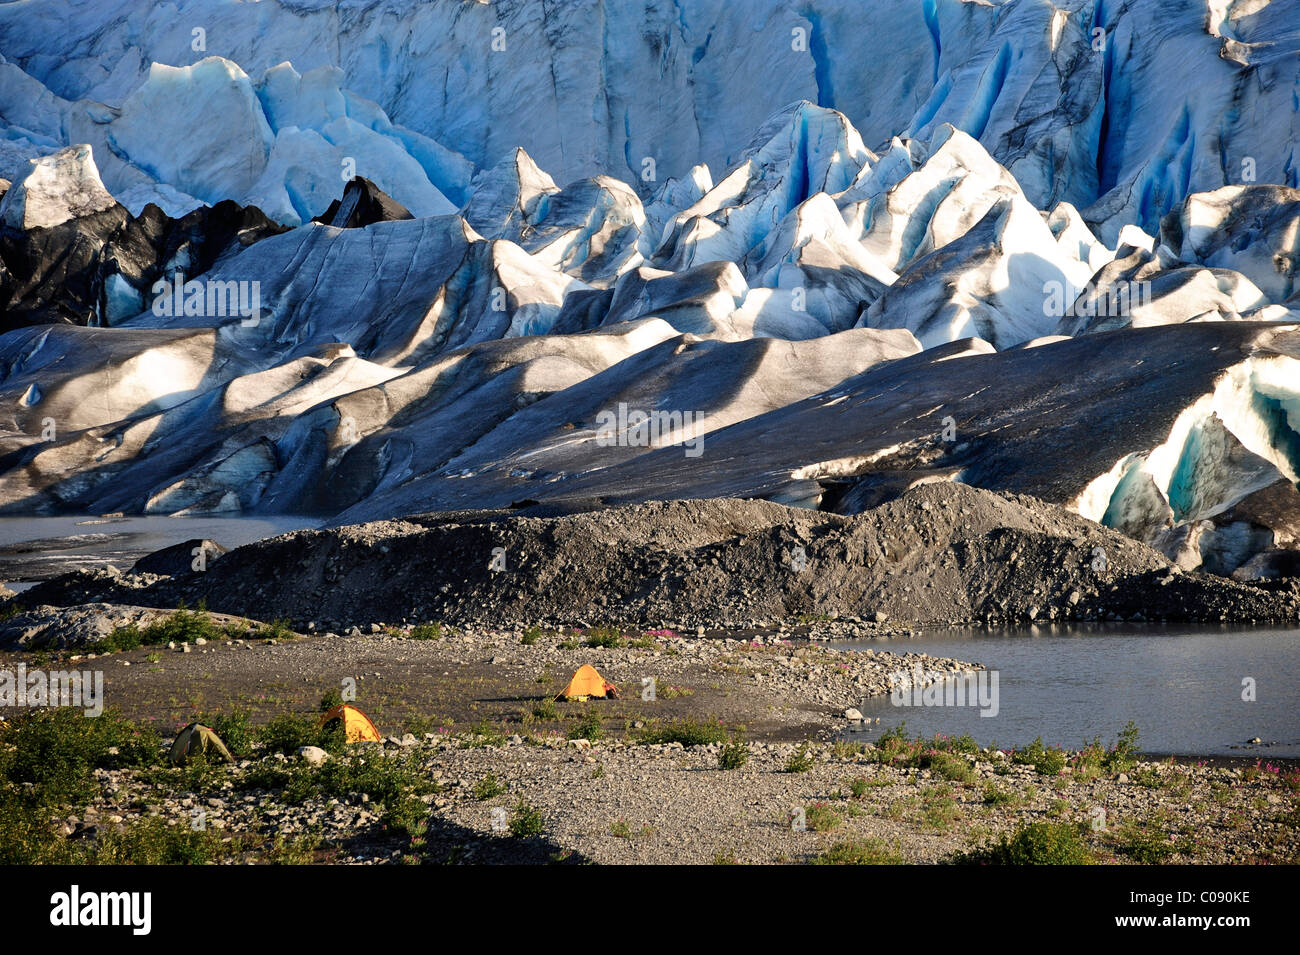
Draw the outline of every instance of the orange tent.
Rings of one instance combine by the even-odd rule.
[[[601,674],[591,665],[584,664],[575,673],[565,688],[555,699],[584,700],[592,697],[601,698],[608,696],[617,698],[618,694],[616,685],[607,682]]]
[[[382,737],[373,723],[366,714],[353,705],[345,703],[334,707],[322,714],[320,724],[324,726],[335,720],[342,720],[347,742],[372,741],[381,741]]]

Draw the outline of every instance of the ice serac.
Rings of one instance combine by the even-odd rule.
[[[1018,3],[984,10],[977,4],[929,2],[929,27],[940,52],[933,91],[912,122],[908,134],[925,139],[946,123],[972,136],[1017,178],[1030,202],[1047,208],[1059,202],[1088,203],[1098,194],[1096,151],[1105,118],[1107,59],[1094,45],[1094,19],[1105,4]]]
[[[550,331],[566,293],[587,288],[582,282],[543,266],[512,242],[484,240],[457,215],[381,222],[359,229],[342,229],[316,224],[282,233],[222,259],[205,279],[212,284],[241,283],[258,291],[259,312],[254,321],[241,316],[141,314],[127,323],[135,327],[221,327],[223,335],[271,360],[339,342],[348,342],[362,357],[389,365],[416,364],[450,348],[494,339]]]
[[[1241,322],[1124,330],[1001,352],[952,357],[963,343],[937,348],[878,366],[827,391],[708,435],[705,459],[695,461],[669,449],[657,451],[630,467],[604,468],[554,487],[530,489],[529,496],[539,498],[600,496],[609,500],[702,496],[766,497],[827,507],[864,497],[874,488],[938,479],[1022,492],[1071,506],[1090,519],[1127,527],[1138,536],[1155,538],[1163,529],[1212,517],[1282,479],[1294,484],[1300,438],[1300,334],[1296,326]],[[462,504],[466,491],[447,489]]]
[[[853,326],[863,308],[878,298],[898,278],[895,272],[865,249],[845,223],[833,199],[825,193],[819,193],[803,202],[747,254],[741,266],[757,287],[785,291],[792,299],[792,304],[816,318],[827,331],[839,331]]]
[[[1241,273],[1266,295],[1270,303],[1281,304],[1300,292],[1296,273],[1300,266],[1300,190],[1285,187],[1261,186],[1227,186],[1213,192],[1190,195],[1161,225],[1161,241],[1185,260]]]
[[[1071,300],[1090,275],[1089,267],[1062,253],[1041,215],[1023,198],[1015,194],[991,207],[974,227],[957,239],[915,261],[866,312],[862,321],[871,328],[904,327],[910,329],[926,347],[971,337],[983,338],[1001,350],[1053,332],[1056,328],[1049,301],[1053,290]]]
[[[1082,513],[1161,548],[1188,568],[1204,565],[1217,573],[1229,573],[1285,535],[1300,514],[1291,507],[1296,495],[1281,492],[1284,485],[1294,490],[1300,474],[1300,368],[1288,347],[1277,348],[1291,333],[1278,331],[1260,337],[1262,349],[1223,371],[1213,383],[1213,387],[1182,410],[1158,444],[1126,457],[1094,481],[1077,502]],[[1267,490],[1273,505],[1267,509],[1253,508],[1247,503]],[[1268,514],[1267,519],[1241,520],[1240,513]]]
[[[1113,247],[1120,227],[1136,222],[1149,232],[1190,193],[1253,182],[1300,187],[1300,129],[1294,102],[1295,7],[1291,0],[1131,2],[1011,0],[978,3],[967,0],[825,0],[814,5],[794,0],[752,0],[742,12],[712,0],[671,3],[581,0],[540,11],[528,4],[379,0],[346,11],[321,3],[236,4],[191,0],[180,7],[206,30],[210,45],[254,78],[287,62],[304,77],[315,70],[341,70],[346,94],[380,107],[393,124],[484,169],[520,145],[560,182],[611,174],[650,194],[670,178],[683,179],[701,161],[716,171],[735,165],[751,132],[773,111],[800,99],[842,112],[874,148],[900,136],[924,139],[946,122],[969,134],[1018,178],[1029,201],[1042,208],[1070,201]],[[30,0],[0,7],[0,49],[32,82],[22,98],[35,102],[38,86],[67,106],[70,130],[93,126],[87,110],[115,110],[147,80],[154,63],[180,67],[200,59],[191,30],[145,6],[122,10],[110,4]],[[68,144],[61,124],[40,124],[15,107],[14,140],[23,150]],[[464,202],[416,145],[406,144],[429,180],[458,207]],[[0,82],[0,113],[10,115],[9,101]],[[657,178],[643,179],[650,158]]]
[[[71,220],[91,216],[112,209],[118,204],[101,182],[90,146],[83,144],[64,149],[49,156],[33,160],[27,174],[10,188],[0,202],[0,223],[14,230],[50,229]]]
[[[531,158],[522,148],[516,148],[494,166],[481,172],[474,178],[470,199],[463,211],[466,220],[479,232],[489,238],[519,241],[531,233],[536,224],[546,215],[548,197],[560,191],[555,183]]]
[[[1023,197],[1017,181],[973,139],[951,126],[941,126],[929,141],[895,146],[881,162],[880,176],[874,168],[836,198],[847,223],[859,232],[863,246],[891,268],[899,271],[915,260],[963,235],[994,205],[1006,197]]]
[[[1266,296],[1246,277],[1230,270],[1181,265],[1163,246],[1154,253],[1128,247],[1125,254],[1105,266],[1066,310],[1057,327],[1058,333],[1069,336],[1128,327],[1143,327],[1192,321],[1220,321],[1286,318],[1287,308],[1270,308]]]
[[[650,257],[663,240],[665,227],[679,213],[693,205],[713,188],[713,180],[708,166],[702,163],[695,166],[682,178],[669,178],[654,194],[644,206],[644,213],[647,221],[641,246],[643,257]]]
[[[227,199],[258,205],[275,219],[293,226],[320,214],[337,194],[338,183],[362,174],[419,215],[447,214],[457,207],[447,196],[463,197],[471,175],[468,162],[427,137],[393,124],[377,105],[343,88],[343,71],[325,66],[300,74],[288,63],[277,64],[255,82],[236,62],[213,55],[186,67],[153,63],[145,80],[104,117],[104,141],[119,160],[109,177],[127,193],[147,189],[130,176],[154,179],[157,191],[173,190],[178,201],[189,195],[210,204]]]
[[[654,264],[676,270],[715,260],[740,261],[783,217],[816,193],[837,193],[847,188],[875,156],[863,144],[860,136],[843,114],[802,101],[776,113],[758,132],[739,163],[698,201],[674,217],[654,255]]]
[[[31,161],[24,175],[7,190],[0,202],[0,328],[7,329],[44,321],[65,321],[84,324],[96,317],[99,307],[97,264],[104,245],[122,228],[129,216],[101,184],[90,146],[82,144]]]
[[[677,334],[665,322],[647,319],[575,336],[540,336],[492,341],[456,349],[372,387],[360,388],[297,417],[276,448],[285,464],[268,490],[261,508],[267,511],[333,513],[375,498],[397,504],[411,499],[412,487],[418,493],[421,477],[448,467],[462,455],[487,443],[510,445],[501,435],[524,436],[527,408],[551,396],[559,396],[560,421],[550,425],[562,433],[571,417],[565,410],[574,386],[634,355]],[[454,473],[466,475],[459,465]]]
[[[1099,199],[1083,211],[1109,243],[1121,227],[1134,223],[1154,234],[1162,218],[1193,193],[1214,191],[1223,186],[1266,182],[1294,188],[1300,184],[1300,116],[1296,109],[1294,56],[1297,46],[1295,5],[1284,0],[1222,4],[1187,1],[1169,4],[1104,4],[1098,8],[1096,27],[1105,31],[1106,113],[1098,144]]]
[[[602,176],[573,183],[546,198],[544,214],[534,220],[528,235],[522,239],[522,244],[538,261],[597,287],[609,285],[620,275],[644,261],[638,246],[646,220],[641,202],[633,190],[618,180]]]
[[[379,511],[408,512],[453,506],[453,500],[522,500],[540,489],[548,498],[576,479],[662,452],[699,459],[718,429],[758,416],[878,364],[917,353],[919,346],[906,331],[853,330],[800,343],[758,339],[729,342],[676,334],[660,320],[610,326],[585,340],[596,344],[617,333],[621,339],[634,330],[640,339],[626,357],[554,394],[544,394],[473,442],[460,438],[462,451],[434,468],[407,465],[402,480],[356,504],[338,520],[346,521]],[[643,422],[652,413],[666,416],[653,430]],[[574,342],[570,351],[579,354],[591,344]],[[476,408],[484,403],[476,393]]]
[[[719,337],[730,340],[749,337],[744,327],[735,327],[731,318],[746,297],[748,286],[739,268],[731,262],[719,261],[676,272],[655,269],[643,266],[624,274],[614,286],[613,295],[603,320],[607,325],[643,317],[656,317],[668,322],[678,331],[705,337]]]
[[[264,167],[275,136],[264,116],[251,80],[238,65],[219,57],[209,57],[189,67],[172,67],[158,62],[152,65],[148,78],[122,104],[120,112],[110,125],[107,141],[117,154],[124,155],[162,181],[208,202],[248,195]],[[213,116],[221,116],[221,122],[213,123]]]

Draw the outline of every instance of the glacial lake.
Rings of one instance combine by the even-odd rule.
[[[1105,625],[1034,627],[998,634],[967,630],[928,631],[912,639],[831,642],[824,645],[840,648],[911,651],[975,662],[998,672],[997,716],[981,717],[978,706],[901,706],[884,696],[858,704],[865,720],[879,720],[849,734],[849,738],[870,740],[903,722],[908,736],[968,733],[983,745],[1022,746],[1040,736],[1045,743],[1074,748],[1098,735],[1108,745],[1130,719],[1138,725],[1142,750],[1157,754],[1300,758],[1300,629]],[[1256,702],[1243,702],[1243,678],[1254,678]],[[1247,744],[1258,736],[1262,745]]]
[[[115,566],[124,571],[141,556],[190,539],[211,539],[229,549],[296,529],[319,527],[321,520],[313,517],[280,516],[256,517],[210,516],[175,517],[159,515],[118,517],[83,516],[0,517],[0,580],[18,592],[38,582],[79,567]]]

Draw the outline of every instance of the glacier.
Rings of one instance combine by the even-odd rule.
[[[1267,577],[1300,542],[1300,1],[947,0],[748,4],[743,17],[713,0],[671,4],[375,2],[360,5],[182,0],[163,8],[32,0],[0,9],[0,513],[307,513],[338,523],[539,501],[574,508],[678,497],[753,497],[852,514],[923,482],[950,481],[1038,496],[1156,546],[1187,569]],[[613,408],[697,422],[700,455],[601,430]]]

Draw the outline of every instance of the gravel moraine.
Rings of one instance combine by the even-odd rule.
[[[953,483],[918,485],[898,498],[852,517],[759,501],[723,499],[657,502],[576,514],[538,507],[503,512],[453,512],[316,531],[298,531],[241,547],[209,562],[206,570],[171,577],[100,570],[69,574],[38,585],[19,598],[23,604],[68,606],[94,602],[160,607],[205,603],[211,610],[263,620],[286,618],[297,629],[345,630],[379,621],[398,623],[435,620],[465,625],[626,623],[718,628],[762,627],[806,617],[903,620],[926,626],[1066,620],[1293,621],[1300,619],[1300,580],[1247,583],[1181,570],[1154,549],[1066,510],[1023,495],[999,494]]]

